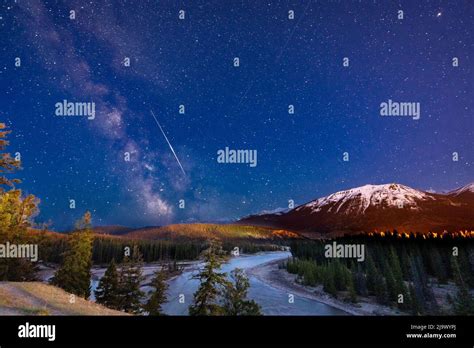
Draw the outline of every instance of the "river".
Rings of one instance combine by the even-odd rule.
[[[250,275],[249,278],[250,284],[249,297],[257,302],[262,308],[263,314],[268,315],[345,315],[346,313],[340,310],[312,299],[301,297],[295,297],[293,303],[289,303],[289,298],[288,293],[280,289],[275,288]],[[201,263],[189,270],[185,270],[183,273],[169,281],[168,297],[169,301],[162,307],[167,315],[188,315],[188,307],[192,301],[194,292],[196,291],[200,282],[192,277],[198,273]],[[265,252],[249,255],[243,255],[231,258],[227,263],[223,264],[221,271],[229,273],[236,268],[240,268],[245,270],[271,261],[287,259],[291,254],[288,252]],[[180,303],[180,294],[184,294],[184,303]]]

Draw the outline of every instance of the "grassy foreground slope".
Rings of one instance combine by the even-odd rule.
[[[109,309],[98,304],[83,299],[76,296],[72,304],[71,299],[72,295],[59,288],[38,282],[0,282],[0,315],[127,315],[125,313]]]

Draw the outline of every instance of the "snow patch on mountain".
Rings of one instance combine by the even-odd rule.
[[[456,196],[462,193],[467,192],[474,192],[474,183],[469,183],[471,184],[466,185],[455,190],[449,192],[448,194]]]
[[[436,199],[433,196],[425,192],[419,191],[403,185],[397,184],[386,184],[382,185],[367,185],[343,191],[340,191],[325,197],[320,198],[305,205],[298,207],[297,210],[304,208],[309,208],[314,212],[319,212],[325,207],[329,206],[328,211],[339,213],[339,212],[347,214],[352,213],[364,213],[370,206],[391,207],[418,209],[417,202],[418,200]]]

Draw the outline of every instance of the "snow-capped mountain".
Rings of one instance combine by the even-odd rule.
[[[351,214],[352,213],[359,214],[363,213],[371,206],[375,207],[388,208],[393,207],[398,208],[409,207],[413,209],[419,209],[418,201],[431,200],[437,199],[431,194],[416,190],[406,186],[392,183],[383,185],[368,185],[334,193],[326,197],[321,198],[304,205],[296,208],[297,211],[302,209],[309,208],[314,212],[318,212],[327,207],[329,212],[333,211],[337,213]]]
[[[337,192],[309,202],[284,213],[255,215],[242,219],[239,223],[262,225],[287,229],[301,232],[309,236],[332,234],[357,233],[391,230],[395,229],[401,232],[419,232],[419,233],[467,230],[474,230],[474,184],[470,184],[446,194],[430,193],[395,183],[379,185],[368,185]]]
[[[455,196],[465,195],[467,194],[474,195],[474,183],[470,183],[470,184],[464,186],[449,192],[448,191],[448,195]]]

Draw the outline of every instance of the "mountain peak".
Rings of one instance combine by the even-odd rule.
[[[473,192],[474,194],[474,182],[473,182],[452,191],[448,192],[449,195],[454,195],[456,196],[462,193],[469,192]]]
[[[418,209],[417,205],[417,201],[431,198],[430,194],[409,187],[398,183],[388,183],[390,184],[374,185],[370,184],[342,191],[337,192],[328,196],[320,198],[296,209],[304,207],[309,208],[314,212],[318,212],[327,207],[329,211],[338,213],[342,212],[347,214],[352,213],[363,213],[371,206],[388,207],[392,206],[401,208],[406,207],[410,207],[413,209]]]

